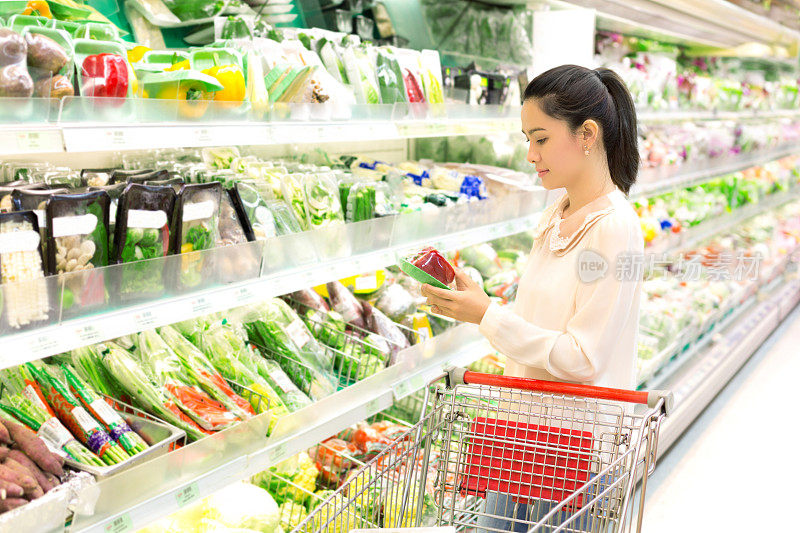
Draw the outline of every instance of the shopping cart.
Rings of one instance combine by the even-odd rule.
[[[331,496],[316,507],[294,531],[337,533],[360,529],[387,529],[430,526],[452,526],[461,531],[621,531],[640,530],[647,477],[654,470],[660,424],[673,405],[672,393],[661,391],[632,391],[476,373],[452,368],[429,385],[423,404],[423,416],[417,424],[356,472]],[[637,512],[632,511],[634,489],[641,477],[641,491]]]

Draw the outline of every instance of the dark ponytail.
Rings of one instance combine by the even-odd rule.
[[[617,74],[605,67],[592,70],[575,65],[562,65],[542,73],[529,83],[523,95],[523,100],[536,99],[543,112],[554,118],[566,121],[574,132],[587,120],[592,119],[598,122],[602,129],[603,144],[606,151],[611,179],[618,188],[627,194],[636,181],[640,160],[639,156],[636,113],[632,98],[625,84]]]

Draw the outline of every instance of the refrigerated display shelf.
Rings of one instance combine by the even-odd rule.
[[[156,297],[144,303],[117,304],[85,316],[58,321],[1,337],[4,348],[0,368],[7,368],[90,344],[259,301],[330,281],[396,264],[399,258],[423,246],[433,246],[446,252],[534,228],[545,199],[545,190],[531,192],[520,192],[512,198],[488,200],[429,211],[382,218],[280,237],[266,243],[258,242],[211,250],[210,254],[265,255],[262,265],[254,265],[254,277],[219,286],[211,286],[179,295]],[[180,256],[164,257],[166,270],[180,268]],[[123,265],[107,267],[106,275],[110,280]],[[59,294],[58,287],[53,286],[52,293]],[[51,282],[58,283],[58,278],[50,277]]]
[[[706,220],[677,234],[670,234],[654,242],[644,250],[648,253],[656,254],[673,253],[697,247],[701,243],[715,235],[728,230],[751,218],[781,206],[797,198],[798,189],[794,188],[788,191],[772,194],[755,203],[736,209],[729,213]]]
[[[638,199],[692,186],[722,175],[739,171],[751,167],[765,164],[772,161],[798,153],[798,148],[796,144],[789,145],[721,158],[687,163],[676,167],[664,167],[645,169],[640,172],[639,178],[629,194],[631,199]]]
[[[258,435],[254,427],[267,428],[261,416],[198,442],[108,479],[99,482],[96,486],[99,495],[93,514],[76,514],[70,532],[130,532],[207,496],[231,482],[246,478],[314,445],[338,432],[391,406],[393,402],[423,388],[427,383],[441,374],[444,367],[451,365],[465,366],[490,352],[491,348],[474,325],[462,324],[423,344],[405,350],[397,364],[378,373],[308,407],[280,419],[270,436]]]
[[[780,323],[800,302],[800,281],[792,279],[787,282],[781,282],[771,291],[768,286],[762,292],[767,299],[753,305],[750,311],[739,318],[706,350],[668,373],[660,382],[662,387],[671,389],[675,398],[674,412],[663,422],[659,439],[659,456],[666,452],[684,431]]]
[[[341,118],[316,118],[308,108],[302,107],[272,121],[249,119],[246,115],[234,118],[221,116],[203,121],[179,120],[174,102],[159,100],[136,101],[125,116],[108,115],[108,109],[90,99],[72,98],[63,100],[51,123],[49,114],[39,117],[38,121],[3,123],[0,133],[0,155],[17,155],[66,152],[73,153],[230,145],[274,145],[407,139],[429,137],[513,133],[519,129],[519,106],[470,106],[458,104],[413,108],[388,105],[356,106],[343,112]],[[738,112],[699,110],[641,111],[637,114],[641,123],[686,121],[800,118],[798,110],[749,110]],[[0,109],[15,104],[6,100],[0,101]],[[80,114],[75,111],[82,104],[89,110]],[[100,117],[94,120],[84,120],[85,116]]]

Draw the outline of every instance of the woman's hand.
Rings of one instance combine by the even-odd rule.
[[[461,321],[480,324],[486,311],[490,304],[490,299],[479,285],[461,270],[456,270],[456,291],[433,287],[427,284],[422,285],[422,295],[427,297],[427,303],[432,306],[432,312]]]

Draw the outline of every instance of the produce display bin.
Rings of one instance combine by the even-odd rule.
[[[71,513],[71,507],[82,493],[96,484],[95,478],[87,472],[69,471],[64,482],[41,497],[28,503],[23,506],[0,515],[0,531],[9,532],[44,531],[56,531],[64,528],[64,524]]]

